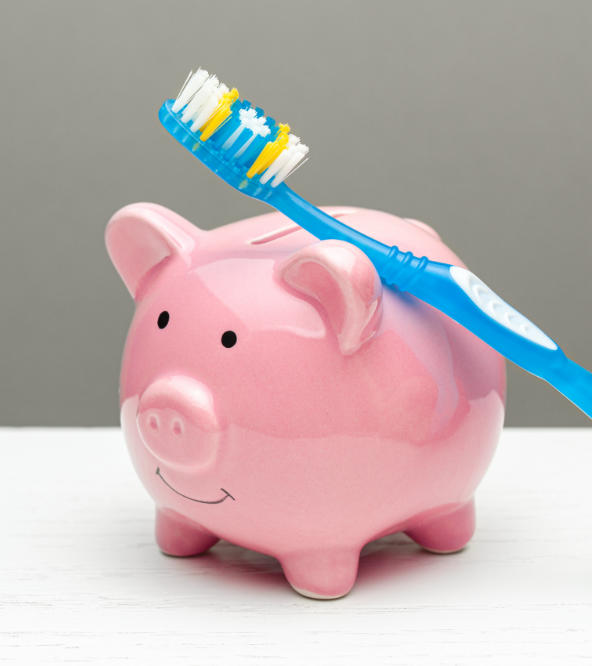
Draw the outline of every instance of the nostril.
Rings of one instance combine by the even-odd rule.
[[[179,469],[202,469],[211,464],[215,459],[222,431],[214,407],[214,401],[209,389],[198,381],[186,376],[173,375],[157,379],[147,387],[139,397],[136,410],[136,429],[140,442],[155,460],[155,468],[160,463]]]

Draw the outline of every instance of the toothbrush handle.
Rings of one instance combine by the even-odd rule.
[[[386,285],[396,285],[400,291],[407,291],[441,311],[468,329],[504,356],[529,372],[544,379],[569,399],[588,416],[592,419],[592,374],[566,357],[556,343],[536,326],[497,295],[476,276],[467,269],[418,257],[409,252],[403,252],[393,245],[385,259],[376,267]]]
[[[544,377],[547,381],[587,415],[592,419],[592,374],[584,368],[565,356],[564,362],[558,366],[551,369],[548,377]]]
[[[262,200],[286,215],[319,239],[336,239],[350,242],[363,250],[374,264],[383,282],[414,295],[447,315],[468,329],[504,356],[529,372],[546,380],[592,419],[592,374],[568,359],[556,343],[531,322],[504,301],[471,272],[463,268],[433,261],[399,250],[397,246],[390,247],[340,222],[306,201],[282,183]]]

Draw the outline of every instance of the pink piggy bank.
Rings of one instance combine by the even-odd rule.
[[[361,547],[382,536],[401,531],[428,550],[446,554],[463,548],[475,530],[473,494],[493,455],[503,423],[505,394],[505,367],[501,357],[464,328],[413,297],[383,287],[368,257],[350,243],[317,240],[279,213],[267,214],[204,232],[170,210],[154,204],[139,203],[125,207],[113,216],[106,231],[107,248],[114,264],[137,305],[125,347],[121,377],[121,421],[134,466],[156,505],[156,541],[165,554],[188,556],[203,553],[221,539],[277,557],[291,586],[306,597],[334,598],[347,594],[356,580]],[[324,210],[379,240],[443,262],[462,263],[427,224],[371,210],[332,207]]]

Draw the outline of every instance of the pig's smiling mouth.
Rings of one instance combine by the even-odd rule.
[[[196,499],[185,495],[176,490],[173,486],[170,485],[162,475],[159,467],[157,467],[155,474],[159,477],[164,484],[174,492],[182,497],[191,501],[206,504],[220,504],[228,498],[233,499],[231,500],[236,501],[234,497],[227,491],[223,488],[219,489],[225,494],[221,499],[209,501],[207,500]]]

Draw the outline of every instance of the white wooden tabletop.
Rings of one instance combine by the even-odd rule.
[[[291,590],[275,560],[220,541],[206,556],[178,560],[161,554],[153,541],[153,505],[133,472],[119,429],[0,429],[2,472],[0,491],[2,547],[0,551],[0,662],[36,664],[58,663],[169,664],[360,664],[454,664],[476,666],[499,664],[592,663],[592,429],[506,429],[491,468],[477,493],[477,532],[469,547],[459,554],[444,556],[426,553],[401,534],[380,540],[363,550],[358,582],[347,598],[326,602],[304,599]]]

